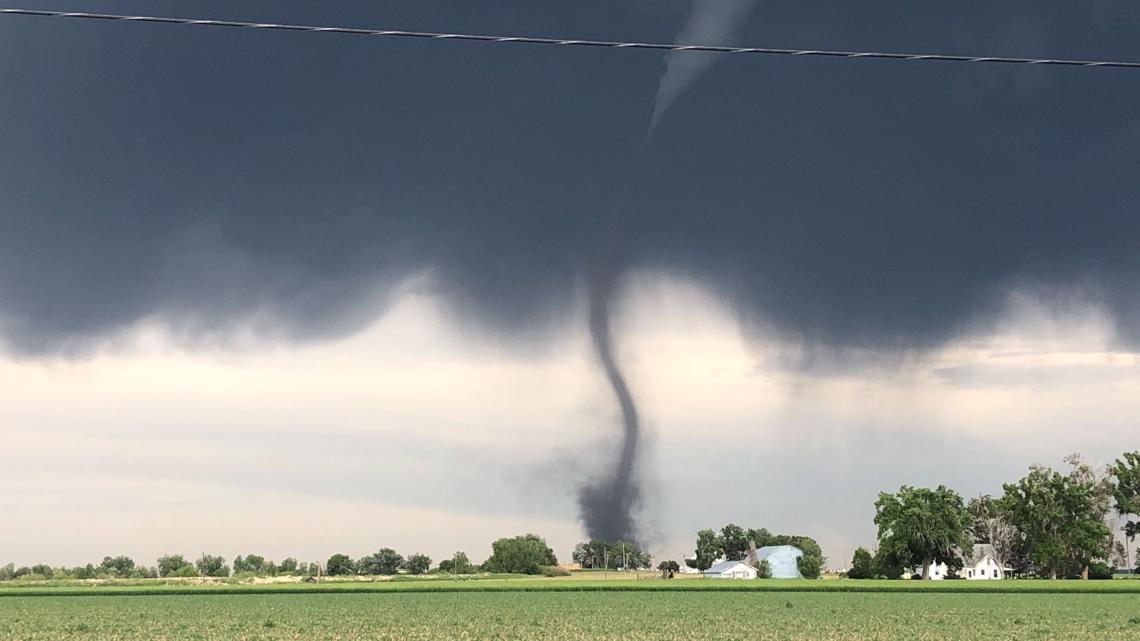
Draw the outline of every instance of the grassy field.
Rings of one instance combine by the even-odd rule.
[[[526,641],[629,640],[646,639],[712,641],[753,639],[808,640],[924,640],[1063,639],[1067,641],[1107,641],[1140,638],[1140,597],[1115,594],[1020,594],[793,592],[626,592],[473,592],[357,594],[250,594],[238,596],[191,596],[15,597],[0,599],[0,639],[17,641],[82,640],[270,640],[312,639],[350,641],[369,639],[413,640],[494,639]]]
[[[444,578],[429,579],[406,577],[395,580],[328,582],[317,584],[294,583],[258,584],[226,582],[199,584],[168,582],[157,580],[115,581],[103,583],[61,582],[0,582],[0,598],[16,596],[204,595],[242,594],[389,593],[572,591],[639,591],[794,592],[897,592],[1050,594],[1055,593],[1131,594],[1140,597],[1140,580],[1080,581],[1017,580],[1013,581],[951,581],[797,580],[739,581],[689,577],[666,581],[646,573],[638,581],[618,573],[611,573],[608,578],[592,573],[575,573],[572,577],[556,578],[521,577],[484,577],[455,580]]]

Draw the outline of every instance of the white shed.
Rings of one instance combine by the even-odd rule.
[[[756,579],[758,575],[757,569],[742,561],[723,561],[713,565],[704,572],[704,578]]]

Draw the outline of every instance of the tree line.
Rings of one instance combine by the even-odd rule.
[[[318,572],[319,563],[298,562],[295,558],[287,558],[277,563],[270,561],[259,555],[236,556],[231,567],[224,557],[206,554],[192,562],[182,555],[174,554],[160,557],[154,566],[138,564],[128,556],[104,557],[102,563],[71,567],[53,567],[44,564],[16,568],[12,563],[0,567],[0,581],[20,579],[32,580],[43,579],[58,580],[174,578],[207,577],[229,577],[233,575],[264,576],[315,576]]]
[[[847,576],[851,578],[899,578],[909,570],[921,568],[921,576],[929,579],[931,566],[945,563],[952,577],[963,567],[963,554],[977,544],[991,545],[997,562],[1021,575],[1054,578],[1112,578],[1113,568],[1128,566],[1129,548],[1140,531],[1140,452],[1126,452],[1112,464],[1096,470],[1077,453],[1065,459],[1068,470],[1058,471],[1046,466],[1032,465],[1026,475],[1015,482],[1003,484],[1002,496],[981,495],[965,502],[958,493],[942,485],[934,489],[903,486],[895,493],[881,493],[875,504],[878,547],[874,553],[862,547],[856,550]],[[1117,540],[1113,520],[1122,520],[1123,541]]]
[[[128,556],[105,557],[101,563],[72,567],[52,567],[45,564],[17,567],[10,563],[0,567],[0,581],[20,580],[58,580],[121,579],[268,576],[341,576],[358,575],[373,576],[402,574],[421,575],[433,572],[452,574],[470,574],[478,572],[521,574],[549,573],[558,563],[556,556],[543,538],[533,534],[499,539],[492,543],[492,554],[484,563],[475,566],[462,550],[441,561],[433,570],[431,558],[418,552],[405,557],[389,547],[381,548],[375,553],[354,559],[345,554],[333,554],[322,564],[318,562],[299,562],[295,557],[273,562],[258,554],[238,555],[229,563],[223,556],[204,554],[192,562],[179,553],[159,557],[155,566],[140,565]]]
[[[778,546],[789,545],[800,549],[804,554],[796,560],[798,568],[804,578],[819,578],[826,559],[819,544],[811,537],[799,535],[773,534],[765,528],[747,529],[730,522],[721,528],[719,532],[709,529],[700,530],[697,534],[695,558],[686,560],[686,564],[695,569],[706,570],[721,558],[728,560],[746,560],[753,545],[757,548],[768,546]]]
[[[634,570],[651,567],[651,555],[643,551],[636,543],[625,541],[608,542],[596,539],[577,544],[572,552],[572,560],[585,569]]]

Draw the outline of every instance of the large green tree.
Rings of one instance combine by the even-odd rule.
[[[93,564],[89,563],[84,566],[78,566],[70,570],[69,573],[74,579],[85,580],[98,578],[98,569]]]
[[[589,541],[576,544],[572,554],[572,560],[580,564],[582,568],[591,569],[602,568],[608,560],[607,556],[608,548],[604,541],[597,539],[593,539]]]
[[[325,573],[330,576],[338,576],[355,574],[355,564],[349,556],[344,554],[334,554],[326,561],[325,568]]]
[[[617,541],[610,543],[596,539],[576,544],[571,558],[585,569],[599,569],[604,568],[616,570],[620,568],[635,569],[650,567],[651,558],[649,554],[643,551],[638,544],[627,541]]]
[[[638,544],[632,542],[619,540],[610,545],[610,556],[614,568],[630,569],[637,570],[651,567],[651,555],[640,548]]]
[[[538,574],[543,566],[557,566],[557,560],[552,549],[547,545],[545,539],[533,534],[527,534],[514,537],[498,539],[492,545],[492,556],[484,563],[488,571],[498,573]]]
[[[395,575],[400,568],[404,566],[404,557],[391,548],[380,548],[375,554],[363,557],[357,561],[356,566],[357,573],[364,575]]]
[[[675,561],[670,560],[666,561],[663,561],[658,564],[657,569],[662,572],[662,579],[672,579],[675,573],[680,571],[680,565]]]
[[[881,493],[875,504],[876,510],[875,523],[878,527],[879,549],[910,567],[921,566],[923,578],[930,578],[930,567],[937,563],[945,563],[951,567],[960,566],[959,551],[969,545],[969,517],[962,499],[956,492],[941,485],[934,489],[904,486],[895,494]]]
[[[1091,560],[1107,556],[1110,528],[1104,523],[1109,507],[1109,489],[1103,479],[1097,479],[1090,468],[1076,457],[1070,457],[1069,461],[1073,468],[1069,475],[1044,466],[1032,466],[1027,475],[1015,483],[1003,485],[1005,493],[998,503],[1009,520],[1020,531],[1027,556],[1038,569],[1052,578],[1080,573],[1086,576]]]
[[[193,568],[193,565],[181,555],[166,555],[158,559],[157,564],[158,573],[162,577],[180,576],[186,574],[186,568]]]
[[[126,556],[117,556],[115,557],[105,556],[99,568],[105,573],[110,574],[120,578],[130,577],[135,569],[135,562],[130,558]]]
[[[43,564],[36,564],[31,567],[31,574],[44,577],[46,579],[52,579],[55,573],[55,572],[49,565]]]
[[[477,568],[469,559],[465,552],[457,551],[453,556],[454,568],[454,572],[458,574],[471,574],[475,573]]]
[[[720,538],[724,554],[727,560],[742,560],[746,558],[749,552],[749,547],[747,534],[745,530],[736,524],[730,523],[721,528]]]
[[[469,560],[468,556],[462,551],[456,551],[451,558],[440,561],[438,569],[442,572],[454,574],[471,574],[476,570]]]
[[[710,529],[701,530],[697,533],[696,550],[696,569],[702,570],[707,570],[723,553],[723,542],[716,532]]]
[[[773,539],[774,535],[765,528],[754,529],[750,528],[746,532],[748,540],[753,542],[758,547],[762,547],[772,544],[769,542]]]
[[[244,557],[239,554],[233,561],[232,567],[235,574],[243,573],[254,574],[265,574],[267,569],[267,563],[264,556],[251,554]]]
[[[847,573],[847,578],[858,579],[867,579],[874,578],[875,574],[875,563],[873,555],[866,548],[860,547],[854,552],[850,567]]]
[[[298,562],[295,558],[289,557],[281,561],[277,566],[277,571],[284,575],[292,575],[298,572]]]
[[[998,561],[1005,567],[1018,566],[1018,546],[1022,537],[1016,527],[1011,524],[995,498],[987,494],[980,494],[968,500],[967,509],[970,516],[970,533],[975,543],[992,545]]]
[[[1111,467],[1111,472],[1114,479],[1113,491],[1116,513],[1125,520],[1123,528],[1126,540],[1130,545],[1140,533],[1140,451],[1125,452]],[[1126,566],[1128,557],[1130,553],[1126,545],[1122,566]]]
[[[405,566],[408,572],[413,575],[419,575],[427,573],[431,567],[431,560],[427,555],[416,553],[409,556],[405,562]]]
[[[230,569],[224,558],[219,556],[204,554],[195,562],[195,566],[200,576],[213,577],[227,577],[230,573]]]

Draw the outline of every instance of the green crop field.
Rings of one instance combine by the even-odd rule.
[[[218,595],[401,592],[637,591],[824,592],[837,592],[1030,593],[1054,593],[1133,594],[1140,599],[1140,580],[1084,581],[1040,580],[980,581],[792,580],[741,581],[704,579],[695,576],[665,582],[648,573],[637,581],[618,573],[611,573],[608,579],[593,573],[576,573],[571,577],[546,578],[500,575],[459,579],[410,577],[402,577],[396,580],[356,581],[327,581],[319,584],[291,583],[252,583],[230,582],[194,583],[160,580],[113,580],[90,583],[78,581],[50,582],[0,582],[0,598],[18,596],[193,595]]]
[[[647,639],[708,641],[756,639],[805,640],[917,639],[922,640],[1062,639],[1066,641],[1140,639],[1140,597],[1127,594],[912,593],[673,591],[558,592],[554,591],[418,593],[399,591],[385,593],[111,596],[17,596],[0,599],[0,639],[23,641],[72,640],[247,640],[325,639],[347,641],[370,639],[412,640],[477,639],[528,640]]]

